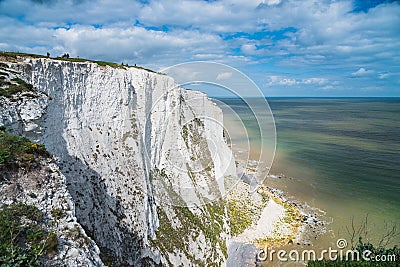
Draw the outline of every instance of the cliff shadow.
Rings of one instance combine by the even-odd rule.
[[[120,199],[112,196],[107,191],[107,186],[105,182],[105,178],[88,166],[88,164],[77,158],[66,153],[60,156],[60,167],[62,172],[66,178],[67,187],[73,199],[75,206],[76,217],[86,232],[97,244],[101,252],[100,256],[104,264],[108,266],[142,266],[150,264],[157,265],[153,260],[148,257],[142,257],[142,252],[144,245],[142,238],[137,234],[131,231],[124,223],[125,212]],[[66,143],[61,144],[66,149]]]

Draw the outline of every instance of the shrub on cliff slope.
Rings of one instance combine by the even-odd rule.
[[[47,254],[53,253],[58,245],[57,237],[55,233],[46,231],[45,225],[43,222],[43,215],[37,207],[20,203],[9,205],[3,205],[0,209],[0,266],[41,266],[40,259]]]
[[[49,157],[50,155],[45,148],[44,145],[38,144],[32,142],[28,139],[24,137],[20,137],[16,135],[6,133],[2,127],[0,131],[0,182],[4,179],[3,175],[7,172],[14,171],[21,167],[27,168],[34,167],[38,160],[40,160],[40,157]]]
[[[31,92],[33,91],[33,87],[32,85],[27,83],[21,79],[19,78],[14,78],[10,80],[12,81],[0,81],[0,96],[3,96],[9,98],[18,93],[27,92]]]
[[[47,231],[43,213],[37,207],[19,202],[14,204],[0,206],[0,266],[41,266],[40,260],[48,254],[54,252],[58,244],[57,233]],[[41,159],[50,155],[43,145],[37,144],[30,141],[26,138],[11,134],[5,132],[5,127],[0,127],[0,183],[8,177],[14,177],[11,174],[22,170],[27,171],[38,166]]]

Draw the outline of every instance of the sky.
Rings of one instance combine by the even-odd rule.
[[[255,82],[265,96],[400,96],[400,1],[358,0],[210,0],[206,1],[150,0],[0,0],[0,50],[44,54],[49,51],[52,56],[60,56],[67,51],[71,56],[139,65],[158,70],[177,64],[195,61],[209,61],[226,64],[242,72]]]

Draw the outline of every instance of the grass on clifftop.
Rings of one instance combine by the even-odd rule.
[[[141,69],[151,72],[161,74],[163,74],[150,69],[139,66],[131,66],[119,64],[114,62],[100,61],[81,58],[70,58],[54,57],[56,58],[51,58],[53,59],[72,62],[86,62],[95,63],[99,65],[100,66],[109,66],[113,68],[117,68],[124,69],[132,67],[134,68]],[[4,52],[0,51],[0,57],[2,56],[8,58],[18,59],[18,57],[22,57],[43,58],[48,58],[44,55],[41,55],[25,53],[15,52],[8,52],[4,51]]]
[[[34,54],[25,53],[15,52],[0,51],[0,56],[8,57],[18,59],[16,58],[20,56],[23,57],[28,57],[39,58],[43,58],[46,56]]]

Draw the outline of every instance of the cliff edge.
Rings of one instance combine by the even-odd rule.
[[[55,157],[74,205],[76,220],[100,249],[102,262],[91,261],[93,265],[102,264],[113,266],[170,265],[222,265],[227,259],[226,242],[230,235],[227,213],[222,197],[225,193],[225,178],[236,176],[234,159],[223,137],[222,112],[205,94],[180,88],[169,76],[138,68],[115,68],[90,62],[73,62],[54,59],[26,57],[5,58],[1,59],[2,86],[25,83],[33,87],[7,95],[0,95],[0,123],[14,132],[28,137],[44,145]]]

